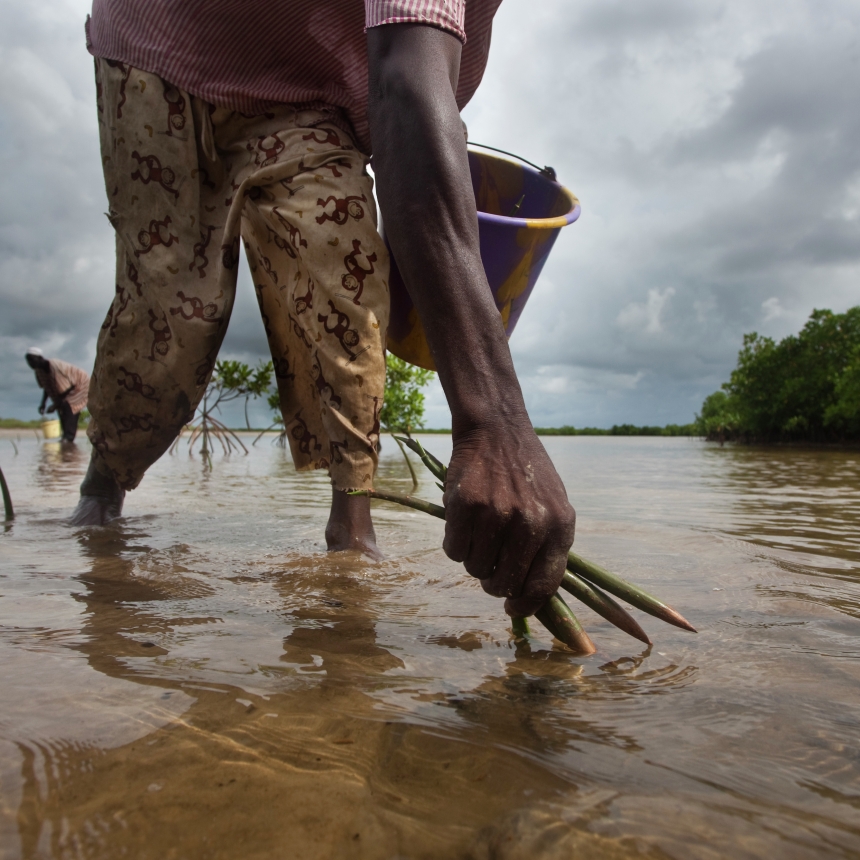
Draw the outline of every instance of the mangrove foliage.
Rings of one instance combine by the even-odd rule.
[[[815,310],[799,334],[778,341],[752,333],[745,335],[736,368],[722,388],[705,399],[696,423],[699,434],[717,441],[842,443],[860,441],[860,309],[859,305],[839,315],[829,310]]]

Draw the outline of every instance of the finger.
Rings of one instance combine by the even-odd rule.
[[[544,542],[544,533],[531,528],[521,519],[510,526],[500,547],[496,566],[489,578],[481,581],[484,591],[496,597],[520,598],[534,559]]]
[[[443,550],[450,559],[457,562],[463,562],[468,556],[471,544],[472,534],[472,511],[460,502],[455,491],[451,493],[446,492],[443,500],[445,504],[446,514],[445,534],[443,542]]]
[[[465,570],[472,576],[482,580],[492,576],[498,560],[500,550],[505,539],[506,517],[488,509],[482,509],[476,514],[473,520],[471,540],[468,554],[464,561]]]
[[[514,617],[527,617],[539,610],[558,589],[566,567],[567,553],[570,544],[564,540],[560,540],[556,539],[546,541],[534,557],[519,597],[506,599],[505,608],[506,613]]]

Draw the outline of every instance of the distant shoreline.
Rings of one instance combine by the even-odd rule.
[[[563,428],[535,428],[538,436],[596,436],[622,438],[626,437],[681,438],[697,439],[708,442],[712,445],[718,445],[717,440],[709,440],[698,433],[651,432],[655,430],[662,430],[666,428],[632,428],[647,432],[620,432],[598,428]],[[740,442],[726,440],[726,448],[769,449],[775,448],[833,450],[860,450],[860,442],[843,442],[839,443],[791,441],[775,442]],[[39,441],[43,441],[39,426],[41,422],[28,422],[5,419],[0,422],[0,439],[27,439],[28,433],[21,437],[22,431],[34,432]],[[280,435],[281,430],[235,428],[234,432],[244,435],[257,435],[261,433],[268,437]],[[429,434],[450,435],[452,430],[444,428],[433,428],[414,431],[414,435]],[[86,442],[84,428],[80,428],[78,440]]]
[[[694,425],[640,426],[624,424],[626,425],[614,425],[609,429],[589,427],[577,428],[571,426],[553,427],[534,427],[538,436],[678,436],[694,437],[700,436]],[[40,430],[41,420],[26,421],[12,418],[0,419],[0,430]],[[280,429],[236,427],[230,430],[239,433],[281,433]],[[429,434],[450,435],[452,431],[448,428],[414,429],[413,434]]]
[[[41,420],[26,421],[12,418],[7,418],[3,419],[0,419],[0,429],[39,429],[41,424]]]
[[[589,427],[576,428],[572,426],[552,427],[534,427],[537,436],[649,436],[678,437],[697,437],[702,436],[694,424],[685,425],[643,426],[625,424],[623,425],[613,425],[610,429]],[[412,431],[416,434],[420,433],[431,434],[451,434],[451,428],[446,429],[424,429]]]

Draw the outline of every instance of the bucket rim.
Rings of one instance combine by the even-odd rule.
[[[581,205],[577,201],[567,214],[544,219],[519,218],[492,214],[478,211],[478,219],[486,222],[531,229],[559,229],[575,222],[581,215]]]
[[[478,210],[478,219],[485,222],[531,229],[559,229],[575,222],[581,215],[581,206],[577,197],[568,189],[560,183],[550,179],[539,171],[527,165],[469,148],[469,152],[486,159],[501,161],[516,165],[522,170],[533,174],[558,187],[568,199],[572,205],[570,210],[563,215],[540,219],[498,215],[484,212]]]

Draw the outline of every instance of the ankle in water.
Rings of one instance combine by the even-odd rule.
[[[331,511],[325,532],[326,543],[329,551],[358,551],[374,560],[381,560],[383,556],[376,542],[376,537],[370,513],[369,501],[367,497],[351,497],[344,491],[333,489]]]
[[[91,459],[87,472],[80,486],[80,492],[82,496],[94,496],[120,500],[120,504],[125,494],[112,474],[104,467],[100,467],[95,459]]]
[[[80,487],[81,497],[68,522],[75,526],[104,525],[121,516],[125,493],[111,474],[107,474],[99,469],[94,460],[91,460],[87,472]]]

